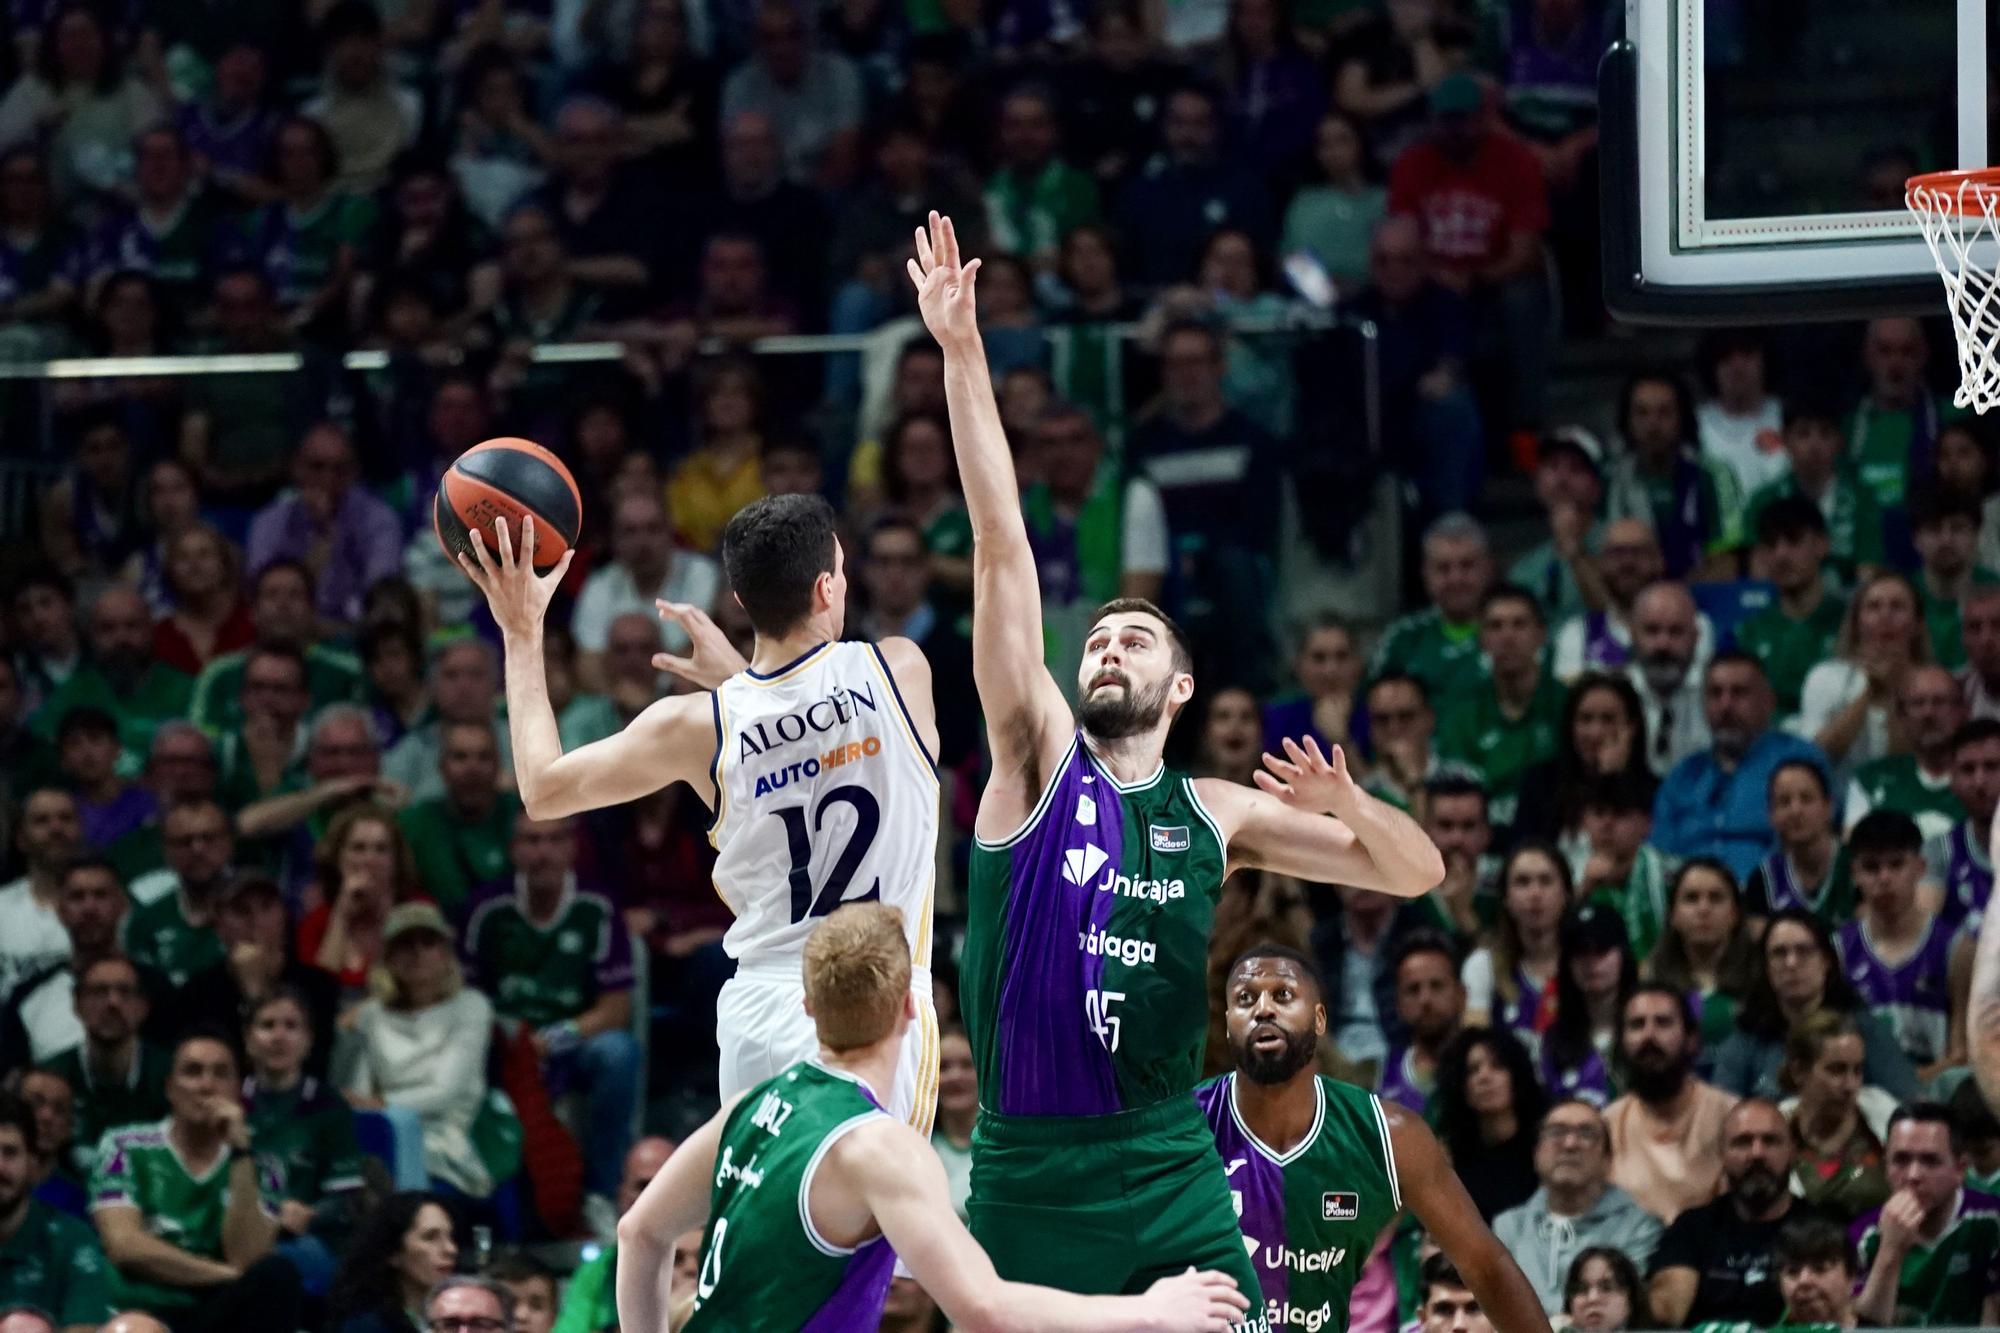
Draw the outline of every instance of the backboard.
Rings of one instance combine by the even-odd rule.
[[[1994,65],[1987,0],[1625,0],[1626,36],[1607,53],[1599,73],[1606,304],[1622,319],[1643,323],[1729,324],[1856,318],[1888,313],[1942,314],[1943,294],[1932,258],[1903,202],[1903,180],[1918,171],[1988,165]]]

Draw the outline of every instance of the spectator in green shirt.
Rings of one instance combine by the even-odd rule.
[[[251,615],[256,638],[253,647],[221,656],[210,662],[195,682],[189,717],[212,735],[221,736],[241,726],[245,719],[244,688],[250,657],[262,647],[289,649],[304,657],[309,707],[316,710],[333,703],[358,701],[364,694],[360,666],[350,654],[319,642],[315,580],[303,565],[288,559],[277,559],[264,566],[256,575],[251,590]]]
[[[1930,351],[1922,323],[1914,318],[1894,317],[1872,320],[1866,332],[1862,353],[1869,387],[1845,424],[1846,452],[1853,474],[1886,514],[1905,508],[1913,481],[1928,476],[1934,464],[1937,435],[1942,424],[1964,414],[1930,392],[1925,376]]]
[[[1518,799],[1520,778],[1531,768],[1554,757],[1565,690],[1545,670],[1546,627],[1540,603],[1524,589],[1504,584],[1485,595],[1478,642],[1490,668],[1483,679],[1451,696],[1443,711],[1437,746],[1443,757],[1476,767],[1484,774],[1491,802],[1491,818],[1496,825],[1511,825]]]
[[[119,584],[106,587],[90,604],[86,620],[86,659],[46,700],[37,718],[43,734],[52,737],[64,714],[77,707],[94,707],[108,712],[117,720],[126,773],[136,772],[140,757],[148,751],[154,730],[165,721],[185,716],[190,705],[193,682],[184,674],[155,660],[152,645],[152,615],[143,597],[133,588]]]
[[[1764,485],[1750,495],[1745,509],[1748,526],[1755,532],[1761,511],[1783,496],[1798,495],[1813,503],[1824,516],[1835,568],[1844,583],[1852,583],[1862,573],[1885,565],[1882,513],[1873,492],[1859,484],[1842,462],[1842,439],[1837,408],[1808,400],[1795,400],[1786,405],[1784,446],[1790,463],[1789,475]]]
[[[1429,606],[1391,624],[1376,649],[1368,674],[1371,681],[1395,670],[1419,678],[1431,699],[1442,702],[1476,680],[1480,673],[1479,620],[1482,599],[1495,575],[1487,534],[1478,521],[1463,513],[1445,515],[1431,524],[1422,542],[1421,579]]]
[[[1966,815],[1952,788],[1953,738],[1969,716],[1965,700],[1953,675],[1938,666],[1911,667],[1898,686],[1895,703],[1895,724],[1911,752],[1889,755],[1861,765],[1849,783],[1841,826],[1849,830],[1873,809],[1890,809],[1913,817],[1926,839],[1943,837]]]
[[[521,805],[516,794],[499,790],[501,772],[498,748],[490,724],[459,722],[441,724],[438,768],[445,794],[413,804],[398,817],[417,864],[418,878],[430,896],[454,919],[460,917],[475,886],[511,877],[513,867],[507,850]]]
[[[1934,660],[1953,672],[1967,665],[1960,624],[1962,599],[1971,586],[2000,584],[2000,574],[1975,564],[1980,528],[1979,500],[1955,491],[1935,490],[1917,493],[1910,505],[1914,541],[1921,565],[1916,582],[1923,601],[1924,618],[1930,634]]]
[[[85,1223],[56,1211],[33,1196],[36,1180],[36,1125],[31,1111],[13,1095],[0,1096],[0,1310],[23,1305],[48,1313],[51,1325],[68,1333],[89,1333],[112,1314],[107,1285],[108,1269],[96,1236]]]
[[[109,954],[87,964],[76,973],[75,1006],[85,1032],[82,1044],[55,1057],[46,1067],[63,1077],[74,1093],[76,1138],[80,1155],[93,1155],[103,1134],[121,1126],[154,1120],[166,1112],[165,1087],[169,1070],[168,1054],[141,1037],[151,1007],[139,971],[129,958]]]
[[[122,928],[122,944],[135,960],[160,970],[177,989],[196,973],[222,960],[224,951],[213,927],[213,917],[222,889],[230,878],[235,845],[229,818],[216,801],[187,802],[168,810],[163,819],[163,849],[167,868],[157,876],[153,894],[136,898]]]
[[[1019,87],[1007,95],[1001,105],[998,120],[999,167],[987,184],[986,199],[994,250],[1051,266],[1064,239],[1076,227],[1100,219],[1098,190],[1089,175],[1063,161],[1058,152],[1059,125],[1051,95],[1038,87]]]
[[[1766,505],[1757,515],[1755,559],[1764,577],[1772,583],[1778,596],[1772,603],[1745,619],[1736,629],[1738,647],[1763,661],[1783,719],[1797,714],[1805,677],[1815,664],[1833,656],[1846,603],[1828,590],[1824,574],[1830,548],[1825,516],[1815,504],[1798,495],[1785,495]]]

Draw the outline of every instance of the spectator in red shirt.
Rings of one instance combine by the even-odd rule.
[[[1397,158],[1390,176],[1389,212],[1417,218],[1436,280],[1466,293],[1474,309],[1475,355],[1495,385],[1499,420],[1516,432],[1539,425],[1551,330],[1548,287],[1544,274],[1542,240],[1551,220],[1541,164],[1520,138],[1494,124],[1483,86],[1470,74],[1454,73],[1439,81],[1430,96],[1432,131]]]

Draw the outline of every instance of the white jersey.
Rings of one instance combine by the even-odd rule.
[[[744,671],[714,692],[717,754],[711,771],[718,797],[710,838],[719,853],[714,872],[715,887],[737,918],[723,939],[727,953],[748,963],[777,957],[795,961],[816,923],[844,901],[878,900],[903,912],[916,968],[929,968],[940,796],[936,771],[880,652],[872,643],[840,642],[821,645],[774,673]]]

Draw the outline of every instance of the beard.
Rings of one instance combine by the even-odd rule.
[[[1691,663],[1674,656],[1663,653],[1655,653],[1639,659],[1640,671],[1648,686],[1657,695],[1669,695],[1678,690],[1686,679]]]
[[[1079,705],[1078,716],[1083,729],[1092,736],[1104,740],[1119,740],[1154,729],[1164,714],[1171,679],[1164,679],[1148,690],[1136,690],[1129,676],[1117,669],[1101,672],[1091,683],[1094,688],[1105,677],[1113,678],[1121,688],[1117,694],[1099,694],[1095,688],[1087,689]]]
[[[1742,1206],[1754,1214],[1760,1214],[1772,1207],[1787,1191],[1787,1181],[1760,1163],[1747,1168],[1739,1177],[1729,1182],[1730,1192]]]
[[[1252,1082],[1262,1085],[1282,1085],[1316,1060],[1317,1034],[1309,1027],[1300,1032],[1290,1033],[1268,1023],[1252,1029],[1236,1047],[1235,1053],[1239,1072]],[[1266,1028],[1278,1031],[1285,1036],[1285,1043],[1281,1050],[1273,1052],[1259,1050],[1252,1043],[1255,1036]]]
[[[1670,1057],[1659,1047],[1649,1042],[1627,1061],[1626,1087],[1643,1102],[1656,1103],[1669,1100],[1678,1094],[1685,1085],[1691,1069],[1685,1056]]]

